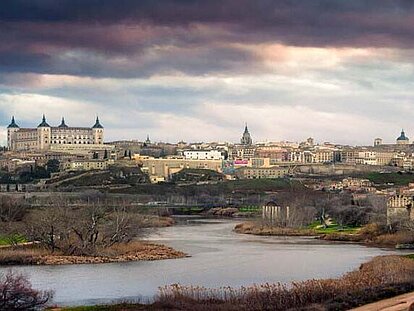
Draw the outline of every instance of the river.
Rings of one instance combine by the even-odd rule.
[[[181,225],[159,229],[149,234],[145,239],[166,244],[191,255],[189,258],[147,262],[112,263],[108,264],[53,266],[21,266],[12,268],[27,275],[36,289],[53,289],[55,293],[54,303],[61,305],[97,304],[141,298],[145,303],[156,293],[159,286],[177,283],[191,285],[200,285],[208,287],[233,286],[244,286],[256,283],[273,282],[286,282],[317,278],[336,277],[356,268],[362,263],[375,256],[394,253],[397,251],[367,247],[353,244],[339,244],[316,240],[312,238],[280,237],[264,237],[236,234],[232,230],[237,222],[230,220],[202,220],[192,219]],[[9,268],[0,267],[0,273]]]

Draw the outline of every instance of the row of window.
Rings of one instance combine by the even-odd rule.
[[[90,137],[91,136],[85,135],[86,136],[80,135],[72,135],[71,137],[75,139],[89,139]],[[67,136],[53,136],[52,139],[66,139],[69,137]]]
[[[52,142],[55,144],[72,144],[72,142],[60,141],[56,141],[56,140]],[[73,144],[91,144],[91,142],[89,141],[80,141],[78,142],[74,141]]]

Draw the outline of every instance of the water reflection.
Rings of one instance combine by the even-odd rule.
[[[287,282],[315,278],[335,277],[353,269],[374,256],[392,253],[396,251],[373,248],[350,244],[337,244],[316,240],[312,238],[262,237],[236,234],[231,230],[237,222],[229,220],[211,220],[191,218],[181,220],[177,226],[159,229],[147,235],[148,240],[163,243],[188,253],[193,257],[183,259],[147,262],[113,263],[109,264],[89,265],[18,267],[15,269],[27,274],[36,288],[45,289],[54,289],[56,293],[54,302],[58,304],[71,305],[105,303],[113,301],[140,297],[145,300],[150,298],[156,293],[159,286],[176,283],[211,287],[228,286],[238,286],[268,282]]]

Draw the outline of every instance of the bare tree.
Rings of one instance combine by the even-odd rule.
[[[22,199],[18,199],[7,196],[0,196],[0,222],[4,222],[21,221],[27,213],[28,209],[28,207],[26,203]]]
[[[65,207],[63,203],[57,201],[55,207],[47,207],[40,210],[33,211],[24,221],[25,227],[25,235],[30,238],[30,240],[38,242],[52,252],[59,250],[63,250],[65,242],[69,238],[70,220],[71,220],[69,208]]]
[[[105,218],[106,214],[104,208],[97,205],[92,204],[92,205],[75,210],[71,211],[70,218],[70,231],[73,233],[75,240],[72,247],[71,253],[74,252],[80,255],[84,255],[86,254],[90,255],[94,253],[100,241],[99,239],[103,223],[105,222]]]
[[[108,213],[106,217],[106,221],[103,227],[103,231],[102,242],[104,247],[109,247],[113,245],[118,243],[129,242],[132,238],[141,234],[142,227],[144,227],[142,215],[134,213],[128,212],[124,206],[118,206],[111,209]]]
[[[92,204],[81,207],[69,207],[56,201],[55,207],[49,207],[39,211],[34,212],[25,220],[26,228],[26,234],[34,241],[38,242],[52,252],[59,251],[66,255],[97,255],[100,250],[110,247],[117,243],[128,242],[139,233],[143,225],[142,218],[126,210],[124,206],[118,206],[112,207],[101,204],[100,205]]]
[[[29,209],[27,205],[24,200],[15,198],[8,196],[0,196],[0,235],[2,235],[4,239],[6,239],[10,245],[15,246],[21,242],[22,238],[22,226],[21,221],[27,214]]]

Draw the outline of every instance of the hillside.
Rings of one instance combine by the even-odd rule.
[[[223,181],[224,179],[224,175],[220,173],[213,170],[203,169],[184,169],[172,175],[171,182],[174,183],[195,183],[200,182],[219,181]]]
[[[136,167],[129,167],[111,166],[109,170],[103,171],[91,171],[80,174],[75,175],[76,177],[72,176],[74,175],[69,173],[68,178],[60,178],[59,182],[53,185],[60,187],[58,188],[89,187],[99,187],[121,185],[134,186],[138,184],[142,184],[149,183],[149,179],[147,175],[142,172],[140,168]]]

